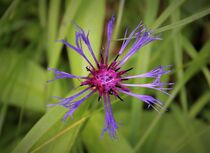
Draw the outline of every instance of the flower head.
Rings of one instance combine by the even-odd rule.
[[[157,110],[158,107],[162,108],[162,103],[153,97],[148,95],[144,95],[132,93],[130,87],[144,87],[152,89],[158,90],[168,95],[167,90],[172,89],[169,86],[173,85],[173,83],[164,83],[160,81],[161,75],[168,74],[172,70],[167,70],[170,66],[160,66],[146,73],[138,75],[128,76],[124,75],[133,68],[125,70],[122,69],[122,67],[126,62],[130,58],[144,46],[151,42],[155,40],[159,40],[159,38],[152,35],[151,31],[149,31],[140,23],[127,37],[128,31],[127,29],[124,36],[126,38],[123,42],[121,48],[118,53],[116,57],[113,61],[109,62],[109,55],[110,45],[113,29],[115,19],[116,18],[112,17],[107,26],[107,43],[104,56],[101,52],[100,59],[101,60],[97,60],[90,43],[88,36],[81,27],[77,26],[78,31],[76,31],[76,47],[64,40],[58,41],[61,42],[75,51],[79,54],[86,60],[88,65],[86,68],[89,72],[89,76],[78,76],[57,70],[53,68],[48,69],[54,71],[55,77],[53,80],[64,78],[77,78],[82,79],[81,86],[85,86],[87,87],[74,95],[66,98],[56,97],[61,100],[56,104],[50,104],[50,106],[60,105],[70,110],[65,114],[64,119],[65,120],[74,113],[74,112],[84,101],[95,93],[98,93],[99,97],[98,100],[103,99],[105,114],[105,126],[103,130],[102,135],[107,131],[111,138],[115,138],[118,127],[118,125],[114,118],[110,98],[110,96],[114,96],[118,98],[123,101],[119,94],[122,93],[136,98],[144,102],[150,106]],[[134,78],[152,78],[154,79],[152,83],[142,84],[127,84],[123,82],[127,80]],[[82,42],[86,45],[93,58],[95,63],[91,63],[89,59],[86,56],[81,46]],[[122,54],[125,50],[129,43],[130,45],[133,38],[134,41],[127,53],[121,58]],[[85,95],[81,99],[77,100],[81,95]]]

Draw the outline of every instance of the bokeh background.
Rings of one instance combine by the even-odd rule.
[[[210,0],[204,0],[86,0],[0,0],[0,124],[0,153],[12,152],[17,153],[70,153],[166,153],[205,153],[210,152],[210,72],[209,68],[210,60]],[[74,119],[69,118],[65,125],[62,120],[64,114],[67,110],[59,106],[47,108],[47,104],[57,102],[52,96],[66,97],[78,91],[79,80],[62,79],[48,84],[47,80],[53,79],[53,74],[47,71],[48,66],[78,75],[87,75],[86,67],[87,63],[73,51],[64,47],[61,43],[55,41],[64,38],[74,45],[75,41],[74,33],[76,29],[70,21],[74,21],[90,33],[90,39],[94,50],[97,55],[106,42],[106,24],[112,15],[116,16],[116,20],[111,56],[115,57],[119,49],[125,28],[133,29],[141,20],[148,28],[153,29],[155,35],[160,35],[162,39],[142,48],[124,67],[135,67],[129,74],[137,74],[144,73],[160,65],[173,65],[174,71],[170,75],[164,76],[163,81],[168,82],[175,82],[174,89],[170,91],[171,97],[162,94],[156,91],[143,89],[134,89],[135,93],[152,95],[165,103],[166,110],[159,113],[152,109],[148,109],[142,102],[130,97],[122,96],[126,102],[123,103],[116,99],[112,99],[114,114],[120,126],[117,140],[111,140],[107,133],[103,138],[100,137],[104,124],[104,117],[103,104],[97,102],[97,96],[90,98],[74,113]],[[135,82],[148,82],[144,79],[136,79]]]

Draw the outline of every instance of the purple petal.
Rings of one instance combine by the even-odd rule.
[[[148,95],[145,95],[137,94],[129,92],[119,89],[119,91],[133,97],[135,97],[142,101],[146,103],[150,106],[151,106],[156,110],[158,111],[156,107],[153,106],[156,105],[156,106],[161,108],[162,109],[163,109],[162,104],[163,103],[153,97]]]
[[[159,82],[153,81],[155,82],[144,84],[122,84],[123,86],[138,87],[144,87],[157,90],[160,91],[165,94],[170,95],[170,94],[166,92],[166,90],[170,90],[173,88],[168,88],[164,86],[169,86],[175,84],[173,83],[167,83]]]
[[[56,98],[60,100],[61,100],[61,101],[55,104],[48,104],[49,107],[54,106],[60,105],[64,107],[68,108],[70,104],[74,99],[78,97],[82,94],[89,90],[91,87],[87,87],[87,88],[83,90],[72,96],[65,98],[63,98],[56,96],[53,97]]]
[[[58,42],[62,42],[64,44],[68,47],[72,49],[82,56],[84,56],[83,50],[77,46],[77,47],[74,46],[67,42],[68,41],[62,40],[58,40]],[[77,39],[76,43],[77,45],[78,41],[78,39],[76,36],[76,41]]]
[[[107,40],[106,55],[106,64],[108,62],[108,58],[109,54],[110,44],[112,35],[114,23],[115,22],[115,18],[113,15],[108,23],[107,28]]]
[[[153,78],[158,78],[165,74],[167,74],[173,71],[171,70],[164,70],[167,68],[172,66],[170,65],[166,66],[160,66],[146,73],[138,75],[133,76],[129,76],[122,78],[124,79],[139,78],[148,78],[146,77]]]
[[[155,37],[153,37],[151,32],[149,31],[144,30],[147,28],[142,28],[144,29],[134,34],[136,35],[135,41],[132,46],[131,48],[126,55],[122,58],[118,64],[119,68],[120,67],[134,54],[141,48],[151,42],[155,40],[159,40],[161,38]],[[130,42],[130,40],[127,41]]]
[[[99,64],[97,59],[96,58],[96,57],[91,46],[88,36],[89,36],[89,33],[86,35],[84,31],[81,27],[74,23],[78,29],[79,31],[80,32],[76,32],[76,40],[77,38],[76,42],[78,46],[82,46],[78,44],[78,41],[80,37],[84,42],[88,48],[88,49],[90,52],[93,58],[97,65],[98,64]]]
[[[54,68],[48,68],[48,70],[54,71],[55,75],[55,78],[52,80],[47,81],[50,82],[51,82],[58,79],[67,78],[74,78],[87,79],[87,77],[81,76],[77,76],[70,74],[66,72],[60,71]]]
[[[102,136],[101,134],[102,138],[104,134],[107,130],[108,133],[111,138],[116,138],[116,134],[118,127],[118,126],[114,118],[113,114],[110,100],[110,96],[108,94],[107,98],[108,96],[108,101],[105,95],[104,97],[104,101],[105,113],[105,126],[102,132]]]
[[[68,106],[69,110],[65,115],[63,119],[65,121],[69,116],[73,116],[72,115],[77,108],[88,98],[96,91],[91,91],[88,95],[81,99],[74,102],[69,103],[69,104]]]
[[[140,22],[137,26],[130,34],[128,38],[126,38],[127,33],[128,29],[126,29],[124,36],[125,40],[124,40],[120,50],[118,54],[121,55],[125,49],[132,39],[134,39],[134,36],[137,30],[138,30],[142,27],[142,23]]]
[[[94,69],[94,66],[92,64],[85,55],[81,46],[80,41],[80,36],[76,34],[76,43],[77,47],[74,46],[67,42],[68,41],[62,40],[58,40],[58,42],[62,42],[63,43],[68,47],[69,47],[75,51],[79,54],[88,62],[90,66]]]

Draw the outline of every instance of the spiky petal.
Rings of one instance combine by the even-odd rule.
[[[111,104],[110,97],[109,95],[105,96],[104,97],[104,101],[105,117],[105,126],[102,132],[102,137],[106,131],[107,131],[111,138],[116,138],[116,134],[118,127],[118,126],[114,118]]]

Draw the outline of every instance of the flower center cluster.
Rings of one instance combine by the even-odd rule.
[[[96,69],[93,73],[93,75],[90,80],[91,80],[91,85],[95,87],[98,90],[103,93],[107,93],[111,92],[115,90],[116,86],[121,79],[120,78],[117,73],[113,70],[105,68],[97,70]]]

